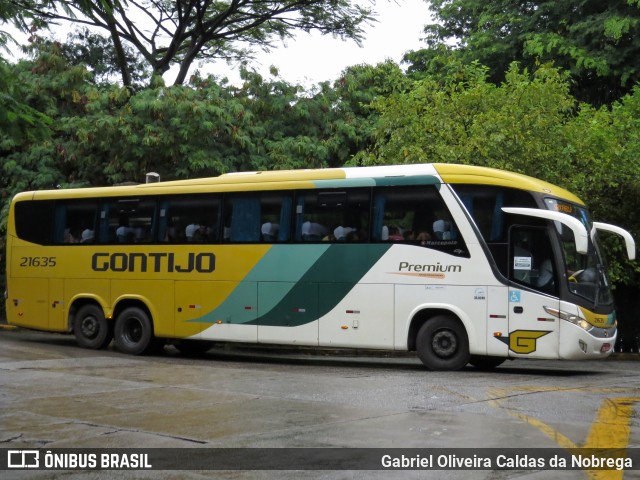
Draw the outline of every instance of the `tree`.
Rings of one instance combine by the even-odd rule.
[[[24,96],[33,107],[47,113],[53,120],[48,141],[13,148],[6,152],[5,179],[14,191],[58,186],[105,185],[128,181],[140,181],[149,170],[158,171],[164,179],[212,176],[231,171],[267,169],[340,166],[363,144],[359,135],[359,114],[352,111],[360,107],[356,99],[366,91],[364,83],[347,80],[354,87],[337,91],[326,83],[306,91],[279,78],[275,69],[266,78],[245,68],[241,69],[242,86],[234,86],[214,76],[201,77],[197,71],[190,78],[189,85],[164,86],[160,83],[139,91],[133,91],[118,85],[98,84],[94,75],[81,65],[71,65],[63,45],[40,40],[33,46],[34,60],[22,61],[13,68],[13,74],[28,94]],[[399,68],[394,66],[396,74],[401,75]]]
[[[48,136],[48,125],[52,122],[49,118],[23,101],[26,94],[23,87],[15,76],[9,63],[0,56],[0,155],[4,154],[13,147],[37,138],[42,138]],[[4,3],[0,5],[0,22],[12,20],[16,25],[25,26],[25,20],[23,14],[12,5]],[[12,39],[8,33],[0,31],[0,47],[5,47]]]
[[[30,9],[26,10],[20,6],[12,2],[0,2],[0,25],[6,23],[10,23],[15,27],[24,31],[28,31],[30,27],[28,23],[37,22],[36,20],[30,17]],[[8,44],[14,41],[12,36],[6,31],[0,29],[0,47],[7,49],[7,44]],[[35,4],[29,0],[24,0],[23,6],[29,5],[29,6],[34,8]]]
[[[434,75],[415,82],[405,91],[400,91],[374,101],[373,105],[381,114],[376,130],[376,146],[368,153],[359,154],[360,162],[380,164],[436,162],[482,165],[517,171],[554,181],[561,159],[556,154],[561,140],[558,133],[566,117],[576,106],[575,100],[569,95],[567,79],[556,69],[544,67],[531,74],[527,70],[521,71],[515,63],[507,70],[505,83],[498,87],[488,80],[488,68],[476,63],[470,65],[455,63],[447,67],[448,76]]]
[[[640,78],[640,67],[636,61],[640,53],[640,10],[638,0],[586,0],[579,2],[560,2],[552,0],[537,0],[526,2],[510,0],[433,0],[432,4],[437,23],[428,25],[425,30],[429,47],[448,46],[449,53],[456,52],[468,62],[476,60],[490,68],[490,77],[495,84],[501,82],[510,62],[515,61],[531,69],[537,64],[550,62],[570,72],[575,82],[572,92],[578,100],[597,105],[613,102],[628,93]],[[415,61],[414,70],[424,64],[425,56],[415,53],[406,60]],[[427,52],[426,61],[431,60]]]
[[[96,83],[105,86],[110,85],[119,74],[120,70],[117,56],[110,39],[91,31],[87,28],[81,28],[69,34],[66,41],[61,44],[61,53],[74,65],[84,64],[94,75]],[[146,63],[134,49],[125,45],[123,51],[128,67],[131,85],[138,88],[145,87],[150,78],[151,74]]]
[[[314,30],[359,42],[362,38],[362,24],[373,20],[371,10],[345,0],[232,0],[225,2],[209,0],[142,0],[137,2],[124,0],[104,0],[97,2],[86,0],[8,0],[11,4],[46,22],[70,22],[99,28],[109,36],[115,49],[123,84],[130,87],[132,67],[127,59],[125,45],[131,46],[144,58],[155,76],[160,76],[175,64],[179,69],[175,84],[185,84],[189,71],[195,59],[246,59],[252,48],[270,49],[277,39],[291,38],[296,30],[308,32]]]
[[[341,166],[346,163],[351,165],[353,157],[360,151],[369,148],[374,140],[374,130],[379,114],[377,110],[371,108],[371,103],[377,99],[384,98],[393,93],[403,91],[408,87],[409,81],[398,65],[390,60],[374,65],[355,65],[347,68],[343,71],[341,76],[334,84],[335,93],[338,99],[336,108],[340,111],[339,120],[336,126],[344,139],[339,143],[344,147],[349,147],[337,159],[333,166]]]
[[[44,138],[48,136],[49,132],[48,128],[51,122],[49,117],[26,104],[21,99],[25,93],[7,62],[0,57],[0,154],[14,147],[39,138]]]

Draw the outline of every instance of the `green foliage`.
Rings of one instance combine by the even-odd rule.
[[[608,108],[596,109],[584,104],[577,115],[567,122],[563,130],[565,146],[565,154],[575,168],[565,181],[567,186],[577,192],[587,200],[595,218],[610,223],[623,226],[631,231],[637,242],[640,238],[640,147],[640,90],[636,87],[632,92]],[[619,238],[603,234],[610,263],[613,282],[637,287],[640,283],[640,262],[630,263],[626,258],[624,247]]]
[[[373,103],[382,114],[377,130],[380,141],[376,144],[375,155],[364,162],[387,163],[451,162],[492,166],[513,170],[527,169],[530,174],[540,176],[547,172],[536,171],[545,161],[553,147],[549,144],[557,138],[556,130],[561,127],[564,116],[573,108],[575,103],[568,93],[567,82],[557,70],[547,67],[541,68],[531,75],[526,71],[520,71],[515,64],[511,66],[502,85],[497,87],[488,80],[487,68],[477,64],[450,69],[456,73],[451,77],[435,76],[416,81],[410,90],[396,93]],[[539,138],[545,138],[545,142],[535,142]]]
[[[32,109],[47,113],[53,120],[48,141],[23,146],[15,144],[7,153],[12,173],[5,178],[9,191],[79,185],[102,185],[143,179],[146,171],[157,171],[166,179],[213,175],[240,170],[337,166],[343,164],[367,142],[359,130],[371,130],[373,119],[362,118],[363,105],[385,91],[384,80],[387,71],[398,79],[403,76],[397,65],[387,64],[379,68],[365,67],[348,70],[335,89],[324,83],[307,92],[280,79],[275,69],[272,77],[267,79],[247,69],[242,69],[243,86],[236,87],[212,76],[203,78],[197,73],[192,76],[190,85],[168,87],[155,79],[153,87],[137,92],[115,85],[103,85],[82,65],[70,65],[67,51],[57,43],[41,42],[33,45],[34,60],[21,62],[13,68],[12,74],[28,93],[24,96]],[[34,168],[39,164],[51,164],[54,174],[42,174],[46,169]]]
[[[48,128],[51,122],[50,118],[34,109],[21,100],[27,93],[12,75],[9,66],[0,58],[0,154],[16,147],[37,139],[46,137],[49,132]]]
[[[640,68],[636,60],[640,53],[640,9],[636,0],[561,2],[550,0],[539,0],[531,2],[521,2],[510,0],[433,0],[432,4],[437,22],[426,27],[429,48],[455,44],[454,53],[467,62],[478,61],[490,68],[490,77],[496,84],[502,81],[510,63],[514,60],[531,69],[538,63],[552,62],[570,73],[574,80],[572,92],[579,100],[598,105],[612,102],[629,92],[640,78]],[[414,71],[425,67],[420,54],[414,53],[406,59],[412,62],[412,55],[419,62],[411,66]]]

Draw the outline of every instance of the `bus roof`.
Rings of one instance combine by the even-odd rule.
[[[481,184],[501,186],[547,194],[579,204],[584,204],[578,197],[566,190],[544,181],[524,175],[492,168],[450,164],[412,164],[406,165],[289,170],[228,173],[215,177],[168,181],[135,185],[25,192],[16,196],[15,200],[32,199],[52,199],[69,197],[82,198],[126,196],[130,195],[166,193],[166,188],[173,193],[184,193],[240,191],[303,188],[307,189],[344,186],[367,186],[414,183],[411,178],[421,177],[421,183]]]
[[[578,197],[567,190],[550,183],[529,176],[508,171],[485,167],[451,164],[433,164],[445,183],[458,184],[482,184],[508,187],[551,195],[560,198],[579,204],[584,205],[584,202]]]

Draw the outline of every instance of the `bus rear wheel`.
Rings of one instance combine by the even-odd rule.
[[[148,314],[142,309],[138,307],[127,307],[118,315],[115,324],[114,340],[116,348],[123,353],[134,355],[142,355],[150,352],[155,346],[155,341],[152,322]]]
[[[74,317],[73,326],[73,330],[77,342],[81,347],[93,349],[102,349],[109,345],[113,337],[112,325],[106,319],[103,311],[98,305],[88,304],[80,308]]]
[[[462,324],[456,319],[446,315],[438,315],[428,320],[420,329],[416,338],[417,355],[423,363],[429,370],[440,371],[449,371],[462,369],[468,363],[470,358],[468,336]]]

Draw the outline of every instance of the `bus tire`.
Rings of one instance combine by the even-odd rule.
[[[416,339],[417,355],[423,363],[429,370],[440,371],[450,371],[462,369],[468,363],[470,358],[468,337],[464,326],[456,319],[446,315],[438,315],[425,322],[418,332]]]
[[[73,329],[76,340],[79,345],[84,348],[95,349],[101,349],[107,347],[113,338],[113,332],[111,323],[106,320],[103,310],[98,306],[94,304],[88,304],[81,307],[76,314],[73,321]]]
[[[142,355],[151,352],[156,345],[153,333],[153,327],[152,322],[148,314],[142,309],[138,307],[127,307],[118,315],[115,323],[114,340],[116,348],[123,353],[134,355]]]
[[[491,370],[497,367],[506,361],[506,358],[501,357],[489,356],[480,356],[472,355],[469,361],[471,365],[480,370],[486,371]]]

